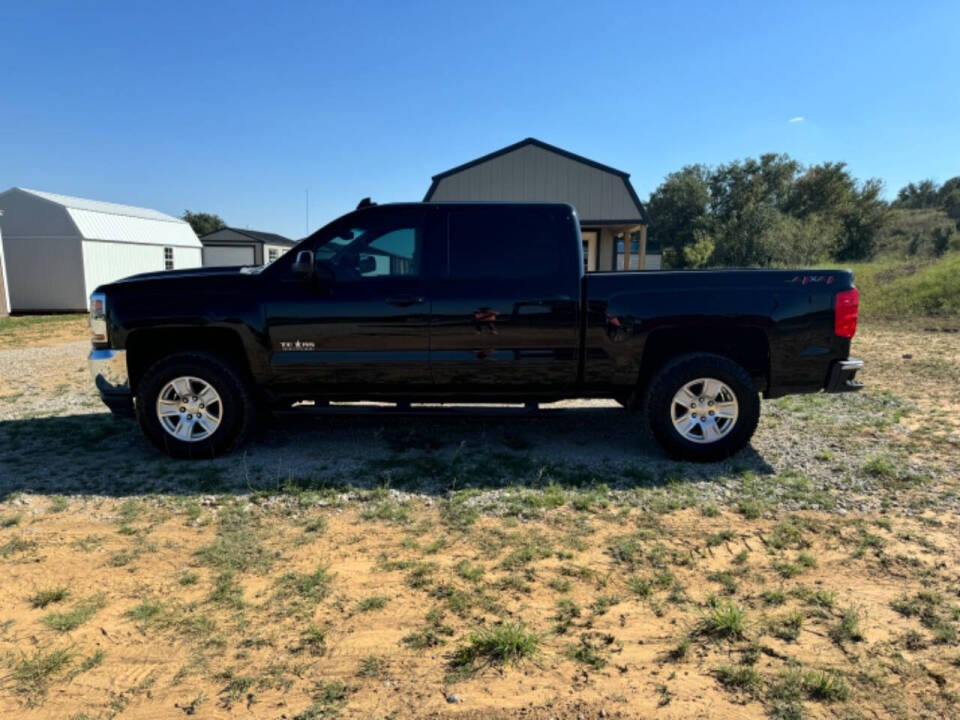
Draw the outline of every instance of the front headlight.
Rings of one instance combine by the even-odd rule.
[[[107,341],[106,310],[106,298],[104,293],[93,293],[90,298],[90,318],[89,323],[92,336],[92,342],[97,343],[103,343]]]

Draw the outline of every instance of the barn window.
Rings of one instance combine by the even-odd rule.
[[[268,248],[268,264],[273,262],[279,257],[279,252],[277,248]]]
[[[174,269],[174,264],[173,247],[164,247],[164,262],[165,270],[170,270]]]

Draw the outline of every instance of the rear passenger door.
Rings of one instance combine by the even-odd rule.
[[[432,285],[431,358],[433,380],[441,391],[475,395],[511,393],[536,394],[560,391],[577,381],[579,346],[578,316],[581,264],[576,234],[576,216],[568,206],[506,205],[480,205],[452,206],[447,209],[445,271]]]

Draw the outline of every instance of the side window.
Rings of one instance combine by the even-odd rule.
[[[359,220],[336,231],[336,235],[317,247],[315,253],[318,260],[328,265],[333,271],[338,281],[351,281],[392,277],[413,277],[421,275],[423,262],[425,229],[423,221],[407,213],[400,217],[392,216],[371,217],[369,225]]]
[[[419,274],[418,229],[410,227],[392,230],[378,237],[367,245],[359,255],[359,269],[361,277],[368,278],[386,276],[414,276]]]
[[[515,279],[548,277],[559,273],[564,250],[561,245],[568,237],[563,213],[554,208],[516,206],[516,207],[478,207],[453,210],[449,217],[449,262],[450,276],[454,278],[473,279],[500,278]]]
[[[164,270],[170,270],[174,269],[174,264],[173,247],[164,247]]]
[[[268,263],[274,262],[279,256],[279,252],[277,248],[268,248]]]

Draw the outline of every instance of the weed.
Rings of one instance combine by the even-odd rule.
[[[65,511],[69,506],[69,502],[66,497],[60,495],[51,497],[49,508],[48,508],[50,512],[57,513]]]
[[[359,676],[368,678],[381,677],[385,674],[386,668],[386,661],[381,658],[374,656],[369,656],[362,659],[358,671]]]
[[[719,682],[728,689],[744,692],[750,695],[757,695],[762,688],[762,681],[756,670],[752,666],[739,665],[735,666],[724,665],[715,668],[712,672]]]
[[[384,608],[390,599],[385,596],[370,596],[359,601],[356,606],[356,612],[368,612],[376,610],[380,610]]]
[[[53,603],[61,602],[69,597],[69,591],[67,587],[59,586],[37,592],[28,598],[32,607],[42,609]]]
[[[67,632],[75,629],[88,620],[104,605],[103,597],[96,597],[76,604],[71,610],[61,613],[48,613],[43,619],[44,624],[51,629],[60,632]]]
[[[526,630],[521,623],[503,623],[470,634],[466,644],[459,647],[455,652],[452,659],[452,665],[457,668],[465,669],[474,666],[478,661],[498,665],[514,663],[533,656],[537,653],[541,640],[539,636]]]
[[[786,595],[782,589],[775,590],[765,590],[760,594],[764,602],[769,605],[782,605],[786,599]]]
[[[299,613],[308,611],[325,598],[329,592],[332,577],[325,566],[319,564],[313,573],[298,573],[292,572],[286,573],[279,578],[276,584],[276,598],[282,602],[287,603],[287,613]]]
[[[701,513],[704,517],[713,518],[717,517],[721,515],[721,511],[719,506],[715,503],[707,503],[702,505],[700,509]]]
[[[560,598],[557,602],[557,612],[553,619],[557,621],[554,631],[559,634],[565,633],[576,618],[580,617],[581,613],[581,608],[571,598]]]
[[[259,524],[248,510],[238,504],[221,508],[217,538],[212,544],[197,551],[196,555],[200,561],[223,572],[228,571],[245,572],[249,571],[264,572],[272,565],[274,556],[261,545]]]
[[[11,676],[14,682],[16,692],[28,697],[28,701],[32,704],[45,694],[49,682],[52,677],[66,669],[72,661],[73,655],[71,650],[63,648],[45,652],[41,649],[37,649],[32,655],[22,655],[13,663]]]
[[[691,640],[688,636],[684,636],[669,652],[668,655],[671,660],[678,662],[684,660],[688,657],[691,646]]]
[[[856,642],[861,641],[865,638],[860,628],[861,612],[858,608],[850,605],[843,613],[840,620],[830,628],[829,633],[830,638],[836,643],[841,646],[846,642]]]
[[[414,649],[420,650],[437,646],[445,642],[444,637],[454,635],[453,628],[443,623],[443,612],[436,607],[427,614],[425,625],[419,630],[409,634],[402,639],[403,643]]]
[[[231,571],[226,571],[219,574],[215,581],[214,588],[208,597],[208,601],[215,604],[233,609],[240,609],[244,606],[243,597],[243,589],[234,579],[234,573]]]
[[[706,542],[707,547],[716,547],[733,539],[736,536],[732,530],[727,529],[719,532],[707,535]]]
[[[720,600],[712,603],[701,617],[698,629],[701,634],[727,639],[738,639],[744,636],[746,628],[746,613],[743,607],[730,600]]]
[[[796,641],[800,634],[804,619],[802,614],[798,611],[794,611],[789,614],[775,621],[771,624],[770,631],[774,636],[787,641]]]
[[[590,607],[592,613],[596,616],[603,616],[613,606],[620,603],[620,597],[616,596],[598,595]]]
[[[578,643],[569,643],[564,650],[565,656],[576,662],[599,670],[607,664],[607,655],[616,641],[613,635],[599,633],[582,633]]]
[[[13,537],[0,547],[0,556],[6,558],[14,554],[24,552],[33,549],[38,545],[34,540],[28,540],[22,537]]]
[[[571,591],[572,583],[569,579],[561,577],[555,577],[550,580],[548,584],[555,592],[564,593]]]
[[[21,523],[22,519],[22,513],[17,513],[15,514],[6,516],[0,519],[0,528],[9,528],[17,526]]]
[[[127,612],[126,616],[138,622],[146,623],[152,620],[162,612],[163,606],[161,602],[156,600],[144,601]]]
[[[735,594],[738,588],[737,580],[735,574],[728,570],[709,573],[707,576],[707,580],[718,583],[722,585],[726,594]]]
[[[763,514],[765,507],[763,503],[756,499],[743,499],[738,504],[737,509],[744,518],[750,520],[758,519]]]
[[[184,571],[178,578],[178,583],[182,586],[188,586],[195,585],[199,581],[200,577],[197,573],[190,571]]]
[[[313,625],[309,625],[301,634],[299,639],[299,643],[291,648],[291,652],[298,653],[306,651],[311,655],[319,657],[326,654],[326,632]]]
[[[415,562],[409,569],[405,577],[405,581],[408,586],[417,589],[423,588],[427,586],[431,583],[431,579],[437,568],[435,564],[424,562]]]

